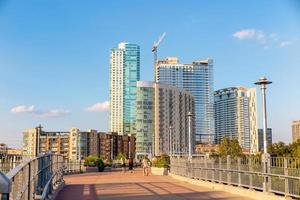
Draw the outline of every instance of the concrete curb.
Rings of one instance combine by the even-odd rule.
[[[288,197],[278,196],[274,194],[270,193],[265,193],[253,190],[247,189],[240,187],[231,186],[223,184],[218,183],[214,183],[206,181],[198,180],[185,177],[169,173],[169,176],[177,180],[199,186],[203,187],[207,187],[213,191],[222,191],[237,195],[244,197],[251,198],[257,200],[267,199],[268,200],[282,200],[291,199]]]

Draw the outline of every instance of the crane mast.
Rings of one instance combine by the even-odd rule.
[[[164,32],[154,44],[152,48],[153,56],[154,54],[154,82],[156,82],[156,72],[157,56],[157,51],[160,44],[163,40],[166,34],[166,32]]]

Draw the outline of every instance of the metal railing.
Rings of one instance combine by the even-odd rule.
[[[8,188],[9,192],[4,193],[0,190],[0,199],[20,200],[39,199],[47,199],[50,194],[57,189],[64,183],[63,178],[64,173],[70,173],[81,172],[83,169],[80,161],[64,161],[63,156],[59,155],[55,155],[51,153],[47,153],[37,157],[26,162],[20,164],[16,167],[6,174],[6,176],[9,180],[9,183],[2,183],[0,178],[0,187],[6,184]]]
[[[271,157],[267,163],[267,173],[264,173],[263,168],[262,159],[259,157],[248,156],[236,158],[232,158],[228,156],[224,158],[220,157],[209,158],[206,156],[200,156],[189,159],[184,156],[179,156],[171,158],[170,172],[174,174],[200,180],[208,181],[247,188],[262,191],[264,191],[264,184],[266,184],[266,192],[269,192],[282,195],[299,198],[300,196],[300,158],[291,158]]]

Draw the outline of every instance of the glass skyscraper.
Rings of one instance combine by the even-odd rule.
[[[114,48],[111,50],[110,65],[110,132],[116,132],[119,134],[131,134],[134,130],[135,111],[136,89],[136,83],[140,78],[140,47],[135,44],[127,43],[123,42],[118,45],[118,48]]]
[[[205,138],[205,141],[202,140],[202,142],[213,142],[214,130],[213,105],[213,60],[211,59],[195,61],[191,64],[180,64],[177,57],[169,57],[164,60],[158,60],[156,67],[156,81],[177,87],[185,90],[190,92],[194,96],[195,104],[195,119],[196,141],[200,142],[201,138]]]

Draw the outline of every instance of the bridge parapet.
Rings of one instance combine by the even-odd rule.
[[[1,188],[7,188],[7,181],[0,182],[0,200],[8,200],[46,199],[55,191],[61,187],[64,183],[63,178],[64,173],[67,172],[71,173],[78,172],[82,170],[81,166],[82,162],[77,161],[71,162],[64,161],[62,155],[57,155],[50,153],[46,153],[30,160],[26,162],[20,164],[10,171],[5,175],[1,172],[1,176],[4,176],[10,180],[9,184],[11,184],[10,191],[8,194],[6,190],[1,192]]]
[[[178,175],[195,179],[225,184],[227,185],[238,186],[251,189],[293,197],[300,198],[300,158],[294,158],[272,157],[268,159],[267,166],[267,173],[264,172],[262,158],[258,156],[247,156],[232,158],[230,156],[224,157],[217,157],[197,156],[189,159],[187,156],[175,156],[171,157],[171,164],[170,169],[172,174]]]

